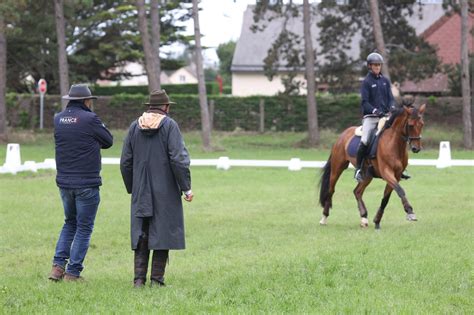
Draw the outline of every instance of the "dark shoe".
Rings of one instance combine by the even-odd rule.
[[[84,281],[84,278],[80,276],[73,275],[69,273],[65,273],[63,278],[64,282],[80,282]]]
[[[134,282],[134,288],[140,288],[145,286],[146,279],[135,279]]]
[[[61,266],[54,264],[56,265],[53,265],[52,269],[48,278],[49,279],[53,281],[59,281],[63,279],[65,272],[64,268],[61,267]]]
[[[411,178],[410,174],[409,176],[408,173],[405,171],[404,170],[401,176],[401,179],[403,179],[407,180]]]
[[[164,282],[164,278],[160,279],[157,280],[153,279],[151,281],[151,287],[164,287],[167,285]]]

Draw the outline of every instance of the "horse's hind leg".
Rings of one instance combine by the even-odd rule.
[[[328,194],[324,204],[322,216],[320,223],[322,225],[327,225],[327,219],[329,215],[332,204],[332,197],[335,191],[335,186],[340,176],[344,170],[348,167],[349,163],[348,161],[341,162],[337,163],[337,161],[333,160],[331,162],[330,177]]]
[[[367,220],[368,213],[367,209],[363,200],[362,197],[365,190],[372,180],[372,178],[370,177],[359,183],[356,187],[353,192],[357,201],[361,219],[360,224],[360,226],[364,228],[369,226],[368,225],[368,218]]]
[[[379,208],[375,217],[374,218],[373,222],[375,223],[375,229],[380,229],[380,222],[383,216],[384,212],[384,210],[386,207],[390,198],[393,188],[388,184],[387,184],[384,191],[384,197],[383,197]]]

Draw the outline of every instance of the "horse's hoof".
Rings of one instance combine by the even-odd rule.
[[[367,228],[368,226],[368,219],[366,218],[361,218],[360,227],[363,228]]]
[[[409,221],[417,221],[416,215],[413,213],[409,214],[407,214],[406,219]]]
[[[380,230],[380,224],[376,223],[375,224],[375,230]]]
[[[321,224],[319,225],[326,226],[327,224],[327,217],[325,216],[323,216],[319,223]]]

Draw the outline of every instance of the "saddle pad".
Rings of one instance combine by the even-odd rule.
[[[350,142],[347,150],[350,157],[356,157],[359,145],[361,138],[360,136],[353,136]]]

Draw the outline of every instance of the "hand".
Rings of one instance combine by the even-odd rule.
[[[379,117],[384,115],[384,113],[378,109],[376,108],[374,108],[372,112],[373,115],[379,116]]]
[[[184,192],[184,197],[185,201],[190,202],[192,201],[194,196],[191,190],[190,190],[186,192]]]

